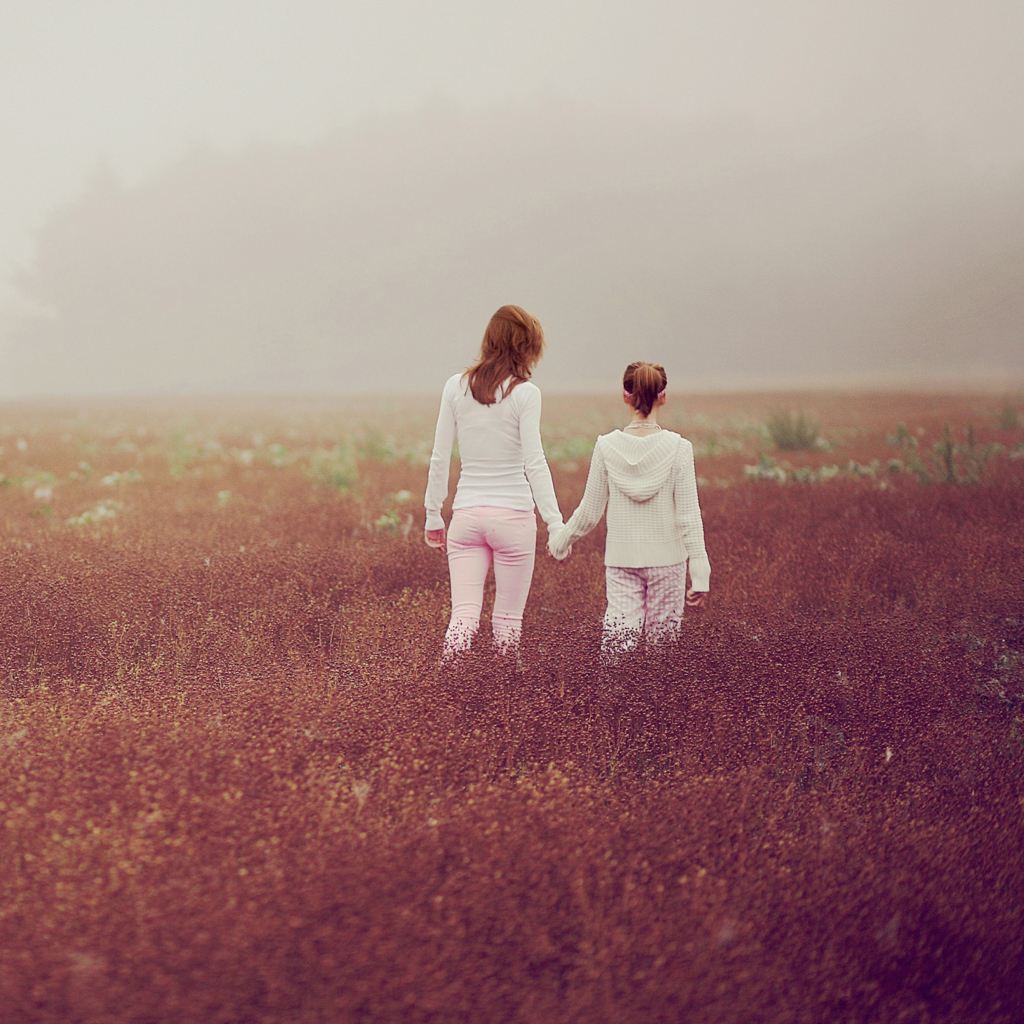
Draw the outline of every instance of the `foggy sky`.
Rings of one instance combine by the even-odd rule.
[[[809,0],[638,3],[627,10],[620,2],[538,2],[485,5],[387,0],[358,3],[259,0],[31,2],[0,0],[0,270],[33,266],[38,232],[61,206],[75,201],[103,166],[124,186],[144,186],[198,145],[234,152],[254,141],[312,146],[339,130],[371,129],[399,111],[545,109],[568,101],[600,117],[647,116],[669,124],[742,125],[747,137],[760,140],[754,155],[761,165],[812,165],[878,139],[904,136],[923,158],[943,164],[939,179],[967,181],[976,193],[1005,191],[1024,168],[1024,6],[1015,0],[908,2]],[[10,286],[4,296],[10,306],[25,300]]]

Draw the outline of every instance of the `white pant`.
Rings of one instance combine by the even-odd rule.
[[[604,638],[603,645],[606,653],[628,649],[635,646],[643,631],[652,639],[662,639],[673,634],[681,626],[685,602],[686,582],[686,562],[668,566],[633,568],[606,566],[607,609],[603,621]]]
[[[455,510],[447,535],[447,548],[451,582],[452,612],[444,643],[444,658],[449,657],[468,648],[479,626],[486,577],[493,561],[495,583],[495,597],[492,618],[492,628],[495,644],[507,650],[519,644],[523,614],[531,584],[535,561],[537,522],[533,511],[479,506]]]

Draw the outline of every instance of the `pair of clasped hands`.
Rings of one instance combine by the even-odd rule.
[[[433,548],[440,549],[443,553],[446,548],[446,532],[445,528],[433,530],[426,530],[424,535],[426,544]],[[709,597],[708,592],[699,592],[688,587],[685,597],[685,603],[687,607],[698,609],[705,607]],[[573,553],[570,545],[565,557],[566,559]]]

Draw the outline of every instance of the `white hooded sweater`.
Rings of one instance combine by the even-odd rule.
[[[705,547],[702,519],[698,500],[692,442],[666,429],[650,436],[634,436],[619,430],[598,437],[582,502],[563,528],[550,531],[549,550],[558,559],[565,558],[571,545],[595,527],[607,509],[606,565],[633,568],[673,565],[688,560],[692,588],[697,591],[709,590],[710,566]]]

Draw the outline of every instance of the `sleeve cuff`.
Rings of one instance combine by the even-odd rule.
[[[564,525],[549,527],[548,551],[555,559],[560,561],[565,559],[568,554],[568,545],[565,541],[568,532]]]
[[[437,530],[445,528],[445,524],[440,512],[434,512],[428,511],[426,515],[425,530]]]
[[[700,592],[708,592],[710,588],[710,562],[706,559],[690,559],[689,568],[691,584],[691,588],[695,591]]]

